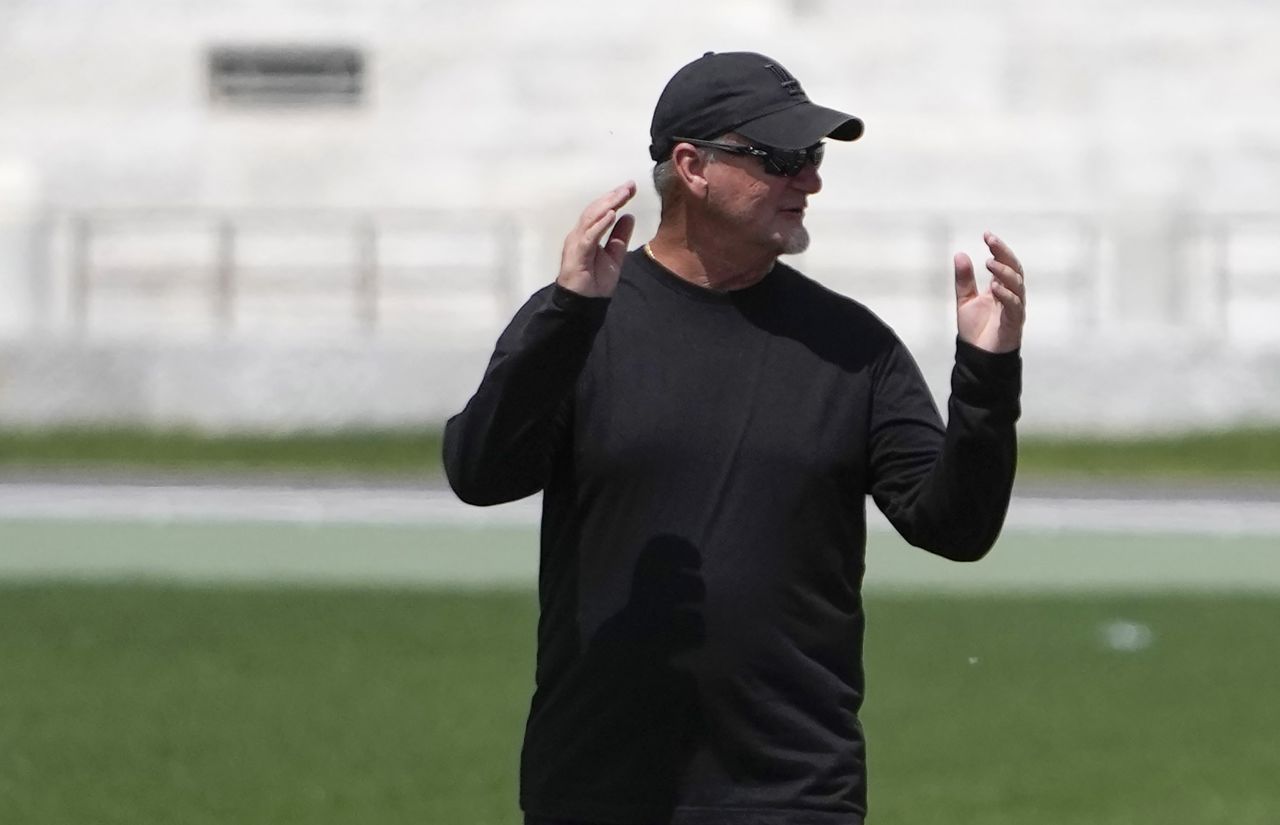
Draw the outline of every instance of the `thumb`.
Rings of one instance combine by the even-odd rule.
[[[620,217],[604,247],[605,254],[610,258],[615,265],[620,266],[625,256],[635,223],[635,217],[630,214],[625,214]]]
[[[955,272],[955,289],[958,304],[978,295],[977,286],[972,262],[968,255],[962,252],[955,254],[953,260]]]

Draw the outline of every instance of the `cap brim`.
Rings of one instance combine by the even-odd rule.
[[[732,130],[754,142],[782,149],[798,149],[810,146],[826,138],[847,141],[857,140],[863,134],[864,124],[859,118],[808,102],[803,103],[751,120],[736,127]]]

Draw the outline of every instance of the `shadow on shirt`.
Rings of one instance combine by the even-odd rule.
[[[580,818],[620,812],[641,822],[666,822],[675,807],[680,779],[689,760],[700,723],[697,685],[683,655],[703,646],[705,634],[705,588],[700,551],[684,538],[663,534],[648,540],[637,557],[628,599],[623,608],[600,624],[559,684],[535,704],[523,757],[524,796],[546,810],[529,811],[543,816]]]

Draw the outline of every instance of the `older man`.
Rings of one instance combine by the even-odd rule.
[[[1014,476],[1025,294],[1021,266],[1006,244],[988,233],[990,287],[980,291],[969,258],[955,255],[958,341],[946,427],[913,360],[894,333],[856,301],[833,293],[776,259],[806,248],[805,211],[819,190],[824,138],[849,141],[862,135],[861,120],[812,103],[794,77],[768,57],[749,53],[708,54],[681,69],[666,86],[653,115],[650,150],[662,203],[661,225],[651,242],[627,252],[634,220],[618,212],[636,191],[629,181],[589,205],[565,241],[559,277],[529,300],[502,335],[476,395],[446,427],[445,461],[450,483],[466,502],[491,505],[543,491],[537,669],[521,765],[521,803],[529,823],[856,825],[866,817],[865,756],[861,723],[865,499],[868,494],[909,542],[948,558],[975,561],[988,551],[1000,531]]]

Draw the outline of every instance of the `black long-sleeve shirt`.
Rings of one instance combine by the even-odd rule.
[[[640,825],[666,824],[843,825],[860,822],[866,808],[864,743],[858,717],[865,687],[862,666],[865,497],[869,494],[907,541],[948,558],[973,561],[986,553],[999,533],[1013,483],[1021,368],[1018,353],[994,355],[958,342],[946,428],[915,363],[897,337],[868,310],[779,263],[758,285],[722,294],[689,284],[634,250],[627,257],[613,298],[587,298],[553,285],[532,296],[502,335],[477,393],[445,429],[445,466],[451,485],[464,501],[489,505],[543,491],[536,684],[522,753],[521,802],[526,812],[541,817]]]

